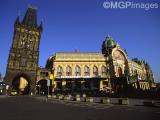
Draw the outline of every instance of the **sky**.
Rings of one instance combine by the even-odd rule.
[[[107,9],[103,7],[103,3],[107,1],[110,2],[116,2],[113,0],[0,0],[0,71],[4,77],[5,74],[9,51],[11,46],[12,42],[14,27],[14,23],[18,14],[22,20],[27,9],[29,5],[36,6],[38,14],[38,23],[43,22],[43,32],[41,38],[40,49],[39,66],[45,66],[48,57],[56,52],[73,52],[76,48],[81,52],[100,52],[101,50],[102,43],[107,35],[109,34],[122,48],[127,50],[130,59],[136,57],[140,59],[145,59],[150,65],[154,73],[155,78],[156,82],[160,82],[160,22],[160,0],[134,0],[135,3],[157,3],[159,6],[157,8],[146,10],[142,8]],[[126,0],[121,0],[121,1],[126,2]],[[127,1],[133,2],[134,1],[128,0]]]

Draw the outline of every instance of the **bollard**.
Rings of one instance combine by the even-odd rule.
[[[80,96],[78,93],[75,97],[74,96],[72,100],[75,101],[81,101]]]
[[[91,97],[87,97],[86,99],[85,97],[85,102],[93,102],[93,98]]]
[[[71,95],[66,95],[65,97],[64,95],[64,100],[71,100],[72,95],[71,97]]]
[[[58,97],[55,95],[53,95],[52,98],[56,99]]]
[[[105,98],[101,98],[100,103],[109,104],[110,104],[110,98],[106,97]]]
[[[63,100],[64,99],[64,95],[60,95],[58,98],[58,99]]]
[[[121,105],[129,105],[129,99],[127,98],[122,98],[118,100],[118,103]]]
[[[152,100],[145,100],[147,101],[143,101],[144,106],[154,106],[155,104],[156,103]]]

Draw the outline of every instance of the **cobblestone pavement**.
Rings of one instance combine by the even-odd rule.
[[[110,98],[111,100],[111,104],[103,104],[98,102],[101,100],[93,100],[96,101],[92,103],[88,102],[81,102],[66,100],[62,100],[50,98],[48,100],[47,97],[35,97],[36,99],[41,101],[42,102],[47,102],[55,104],[62,104],[68,106],[83,107],[87,108],[90,107],[88,108],[99,109],[109,109],[107,108],[113,109],[117,109],[130,110],[135,111],[133,110],[144,112],[150,112],[154,110],[157,112],[155,113],[160,113],[160,108],[160,104],[156,105],[158,106],[150,107],[144,106],[143,103],[144,100],[138,99],[130,99],[130,104],[128,105],[119,105],[118,102],[118,98]],[[160,102],[160,101],[155,101],[159,103]],[[96,99],[100,99],[98,98],[93,98]],[[157,111],[155,110],[159,110],[159,111]]]

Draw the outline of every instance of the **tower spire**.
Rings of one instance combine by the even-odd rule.
[[[43,31],[43,25],[42,20],[38,28],[40,31]]]
[[[33,27],[37,27],[37,13],[36,8],[29,6],[25,15],[23,19],[22,25],[23,24],[27,26]]]
[[[15,25],[18,25],[20,23],[19,16],[17,16],[15,23]]]

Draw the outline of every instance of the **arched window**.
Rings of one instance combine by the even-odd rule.
[[[61,66],[58,66],[57,70],[57,74],[58,76],[62,76],[63,70]]]
[[[95,65],[93,68],[93,72],[94,76],[98,76],[98,69]]]
[[[72,70],[70,66],[67,66],[66,70],[66,74],[67,76],[71,76],[72,74]]]
[[[76,76],[80,76],[81,74],[81,70],[79,66],[76,66],[75,70],[75,74]]]
[[[106,76],[107,74],[107,70],[105,66],[102,66],[102,76]]]
[[[90,70],[88,66],[85,66],[84,69],[84,76],[89,76],[90,74]]]
[[[118,76],[121,77],[122,77],[123,73],[122,72],[122,68],[120,66],[118,69]]]

